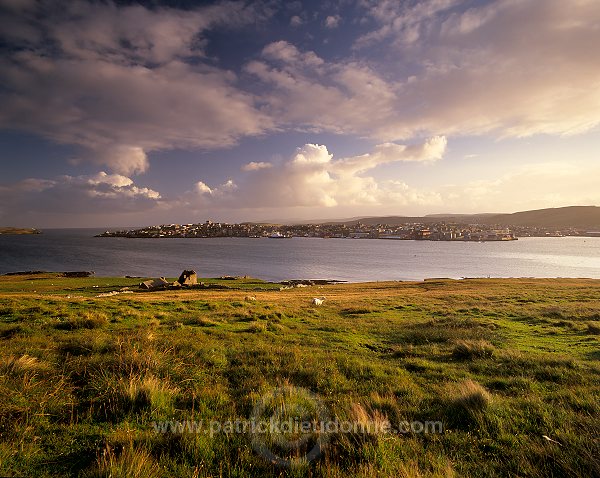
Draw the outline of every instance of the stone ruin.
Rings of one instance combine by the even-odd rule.
[[[197,285],[198,281],[197,275],[194,270],[184,270],[177,280],[173,285],[176,286],[192,286]]]

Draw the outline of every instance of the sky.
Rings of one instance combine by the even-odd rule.
[[[155,1],[151,2],[0,0],[0,225],[32,227],[122,227],[169,223],[318,220],[378,215],[420,215],[440,213],[506,212],[573,205],[600,205],[600,18],[598,0],[491,0]]]

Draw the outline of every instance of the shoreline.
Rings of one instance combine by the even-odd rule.
[[[502,281],[525,280],[541,281],[546,280],[581,280],[600,281],[600,277],[564,276],[465,276],[457,277],[428,277],[416,279],[374,279],[357,281],[341,279],[328,279],[320,278],[298,279],[269,280],[254,276],[232,276],[226,275],[215,277],[199,277],[198,280],[209,281],[223,281],[227,282],[242,281],[259,281],[265,284],[280,285],[290,289],[305,287],[315,287],[327,285],[354,285],[361,284],[420,283],[442,281],[462,281],[479,280]],[[141,281],[156,278],[152,275],[98,275],[91,271],[54,271],[33,270],[29,271],[19,271],[0,273],[0,278],[18,278],[39,276],[39,279],[44,279],[48,276],[56,278],[84,279],[109,279],[113,280],[132,279]],[[176,280],[176,276],[164,276],[165,278]]]

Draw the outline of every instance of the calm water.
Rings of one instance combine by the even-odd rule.
[[[389,280],[418,280],[430,277],[577,277],[600,278],[600,238],[524,238],[513,242],[463,243],[416,241],[295,238],[286,240],[239,238],[191,239],[149,239],[93,238],[101,230],[71,229],[67,230],[46,230],[43,235],[20,236],[0,236],[0,273],[28,270],[64,271],[71,270],[94,270],[98,276],[178,276],[183,269],[194,268],[201,276],[246,275],[271,280],[298,278],[337,279],[351,281]]]

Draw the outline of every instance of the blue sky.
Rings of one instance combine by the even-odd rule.
[[[375,215],[411,215],[450,212],[508,212],[546,207],[600,204],[600,163],[600,61],[594,49],[600,42],[600,11],[595,0],[427,0],[395,0],[168,2],[57,2],[46,0],[0,0],[0,224],[43,227],[129,226],[171,222],[320,219]]]

